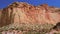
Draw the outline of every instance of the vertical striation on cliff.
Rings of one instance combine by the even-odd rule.
[[[43,4],[38,6],[34,6],[26,3],[24,2],[15,2],[9,5],[9,6],[5,8],[1,11],[0,12],[0,24],[1,26],[6,25],[13,23],[15,24],[26,23],[33,23],[31,24],[37,23],[41,24],[48,23],[53,24],[59,22],[60,22],[60,8],[53,7],[46,5],[48,4]]]

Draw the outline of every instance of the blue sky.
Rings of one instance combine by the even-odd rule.
[[[49,5],[50,6],[60,7],[60,0],[0,0],[0,9],[7,7],[8,5],[12,3],[17,1],[20,2],[26,2],[35,6],[37,6],[45,3]]]

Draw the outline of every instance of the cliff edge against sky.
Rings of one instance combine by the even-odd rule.
[[[5,9],[4,7],[1,11],[0,9],[0,26],[8,25],[9,24],[14,23],[15,24],[26,23],[35,24],[33,23],[37,24],[36,23],[42,24],[46,23],[53,24],[57,24],[55,23],[60,22],[60,8],[53,7],[46,5],[48,4],[43,4],[38,6],[34,6],[26,3],[24,2],[15,2],[11,4],[7,7]]]

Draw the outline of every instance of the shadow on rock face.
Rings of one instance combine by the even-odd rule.
[[[56,30],[60,29],[60,22],[58,22],[52,29]]]

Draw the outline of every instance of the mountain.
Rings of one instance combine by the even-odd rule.
[[[17,24],[24,23],[37,24],[37,23],[42,24],[46,23],[53,24],[57,24],[55,23],[60,22],[60,8],[53,7],[51,6],[46,5],[48,4],[43,4],[38,6],[34,6],[26,3],[24,2],[15,2],[11,4],[5,8],[4,7],[1,11],[0,9],[0,26],[8,25],[12,23]]]

